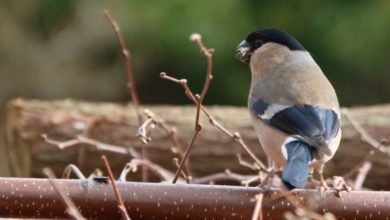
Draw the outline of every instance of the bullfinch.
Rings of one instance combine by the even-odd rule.
[[[251,82],[248,103],[250,115],[259,140],[268,157],[272,162],[274,168],[282,171],[282,180],[285,186],[290,189],[297,188],[302,188],[306,185],[309,173],[317,172],[320,177],[320,184],[323,188],[327,188],[323,175],[324,164],[333,157],[339,145],[341,137],[340,123],[340,112],[338,100],[334,89],[329,81],[311,55],[295,38],[285,31],[274,29],[263,29],[251,33],[237,46],[236,58],[245,63],[249,63],[251,74]]]

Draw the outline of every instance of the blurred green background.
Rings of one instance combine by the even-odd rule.
[[[205,58],[200,56],[197,46],[188,40],[190,33],[201,32],[206,45],[215,49],[214,70],[214,79],[204,102],[208,104],[246,105],[250,76],[248,66],[234,59],[236,45],[250,32],[263,27],[276,27],[286,30],[296,37],[312,54],[335,87],[342,106],[361,105],[389,102],[390,98],[389,56],[390,42],[390,1],[319,1],[303,0],[298,2],[288,1],[262,1],[210,0],[186,1],[181,0],[161,1],[141,1],[129,0],[125,1],[91,0],[2,0],[0,6],[0,112],[4,113],[5,104],[10,98],[17,97],[49,99],[67,98],[100,101],[127,102],[129,98],[126,86],[127,81],[123,61],[114,32],[102,12],[103,9],[109,9],[120,24],[131,52],[136,81],[138,86],[141,103],[168,104],[188,104],[189,102],[179,86],[160,79],[159,72],[164,71],[179,78],[187,78],[194,91],[200,91],[205,77],[206,64]]]
[[[390,40],[390,1],[300,1],[300,3],[288,1],[261,1],[207,0],[189,1],[176,0],[168,1],[128,1],[64,0],[60,1],[46,0],[6,0],[1,2],[0,11],[0,105],[4,105],[9,98],[19,96],[31,98],[73,98],[89,100],[115,101],[124,102],[129,100],[123,62],[114,33],[101,11],[106,8],[110,10],[121,26],[132,54],[134,70],[142,103],[159,103],[184,104],[189,103],[178,86],[160,79],[158,75],[162,70],[180,78],[187,78],[195,91],[199,91],[203,83],[206,65],[205,59],[199,55],[197,46],[188,40],[189,35],[194,31],[202,34],[206,45],[215,49],[215,77],[205,101],[210,104],[246,105],[250,77],[248,66],[234,59],[235,47],[248,33],[259,28],[276,27],[286,30],[294,35],[312,54],[336,88],[342,105],[347,106],[388,102],[390,98],[389,56]]]

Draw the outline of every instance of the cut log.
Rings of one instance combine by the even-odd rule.
[[[49,166],[59,175],[68,163],[75,163],[86,173],[103,166],[100,156],[101,152],[97,152],[95,148],[80,145],[61,151],[57,147],[44,142],[40,135],[45,134],[54,139],[63,141],[71,139],[80,134],[111,144],[127,147],[140,148],[140,141],[135,137],[138,126],[136,116],[132,106],[107,103],[93,103],[68,100],[58,101],[45,101],[16,99],[8,103],[6,119],[6,139],[10,165],[14,176],[23,177],[42,177],[42,167]],[[243,174],[251,173],[252,171],[238,164],[236,154],[240,152],[243,156],[247,155],[240,146],[210,124],[206,117],[202,116],[203,128],[196,141],[190,156],[190,163],[194,175],[199,177],[205,175],[223,171],[227,169]],[[366,156],[372,147],[360,141],[359,135],[347,120],[343,120],[343,136],[341,145],[333,160],[328,163],[325,169],[326,176],[341,175],[352,169]],[[251,124],[246,107],[215,106],[209,106],[210,113],[223,125],[232,132],[238,131],[249,146],[264,162],[266,159]],[[182,144],[185,148],[192,135],[195,115],[195,106],[160,106],[145,106],[166,121],[168,125],[175,127]],[[379,105],[366,107],[350,108],[350,113],[370,134],[379,139],[390,135],[390,105]],[[152,134],[152,142],[146,146],[150,160],[172,171],[176,169],[172,161],[175,156],[171,150],[173,144],[164,132],[156,128]],[[373,167],[368,176],[365,186],[374,189],[390,189],[389,181],[390,175],[390,158],[377,152],[373,160]],[[107,153],[114,170],[118,174],[131,157],[128,155]],[[250,161],[249,157],[243,157]]]

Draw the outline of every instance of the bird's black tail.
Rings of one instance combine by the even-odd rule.
[[[287,152],[287,162],[283,169],[282,174],[282,180],[287,187],[291,189],[298,188],[302,188],[306,185],[309,172],[309,163],[313,158],[312,147],[303,142],[299,141],[294,141],[289,143],[285,145]]]

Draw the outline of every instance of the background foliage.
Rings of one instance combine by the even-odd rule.
[[[388,102],[390,97],[389,59],[390,37],[390,1],[314,1],[304,0],[299,2],[285,1],[259,1],[209,0],[187,1],[178,0],[164,1],[122,1],[64,0],[60,1],[44,0],[3,0],[0,7],[0,103],[3,107],[8,98],[18,96],[37,98],[77,98],[81,99],[126,102],[129,98],[126,88],[126,79],[123,62],[114,33],[101,11],[105,8],[109,9],[122,27],[133,57],[133,64],[142,102],[151,103],[189,103],[178,86],[159,79],[159,72],[164,71],[179,77],[187,78],[195,91],[199,91],[203,82],[206,64],[204,58],[200,57],[196,45],[188,41],[188,36],[193,32],[201,33],[207,46],[215,48],[215,79],[204,102],[211,104],[245,105],[247,96],[250,77],[248,67],[234,59],[235,47],[248,33],[256,29],[266,27],[278,27],[292,33],[312,54],[335,86],[343,106]]]

